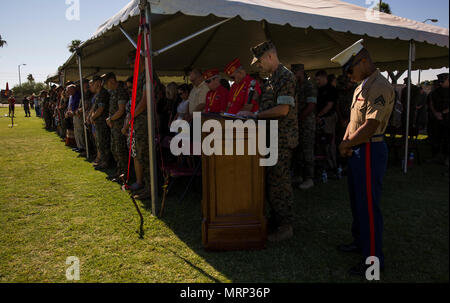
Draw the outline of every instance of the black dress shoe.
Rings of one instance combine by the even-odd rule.
[[[342,244],[337,247],[338,250],[342,252],[351,253],[361,253],[361,248],[354,243],[353,242],[349,244]]]
[[[350,268],[348,272],[350,275],[366,277],[366,272],[369,267],[373,265],[368,265],[364,263],[366,262],[361,262],[359,263],[351,268]],[[384,272],[384,266],[380,266],[380,272]]]

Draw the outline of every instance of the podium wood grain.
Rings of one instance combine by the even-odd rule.
[[[264,216],[264,168],[259,165],[260,155],[248,155],[248,133],[246,129],[243,136],[245,146],[244,155],[202,155],[202,178],[203,186],[202,209],[202,239],[204,247],[209,250],[233,250],[256,249],[264,248],[266,239],[266,220]],[[222,126],[222,150],[225,154],[225,120],[219,116],[209,115],[202,115],[202,125],[206,120],[214,119],[220,122]],[[233,147],[237,142],[235,130],[233,138]],[[202,133],[202,140],[206,137],[209,133]]]

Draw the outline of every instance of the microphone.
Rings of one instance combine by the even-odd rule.
[[[253,97],[255,90],[256,80],[252,80],[250,83],[250,88],[248,98],[247,104],[250,104],[252,99],[253,99]]]

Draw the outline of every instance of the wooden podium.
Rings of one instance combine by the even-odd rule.
[[[264,201],[265,197],[264,182],[264,168],[259,165],[260,154],[248,155],[248,129],[244,131],[244,140],[245,146],[244,155],[225,155],[225,120],[229,119],[217,114],[202,114],[202,124],[210,118],[219,121],[222,126],[222,155],[215,155],[207,156],[202,153],[202,178],[203,186],[202,209],[202,241],[206,250],[231,250],[260,249],[264,248],[266,239],[266,220],[264,214]],[[236,137],[235,130],[232,143],[235,151]],[[202,133],[202,143],[205,136],[209,133]]]

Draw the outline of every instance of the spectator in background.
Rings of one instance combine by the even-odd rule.
[[[67,106],[64,115],[66,123],[66,146],[70,146],[71,147],[75,150],[77,149],[77,146],[74,134],[73,113],[76,110],[75,105],[78,106],[79,99],[78,97],[74,98],[70,97],[76,93],[76,89],[75,85],[67,85],[65,92],[66,90],[65,98],[67,101]],[[63,103],[66,104],[66,102]]]
[[[131,135],[130,125],[131,119],[131,104],[133,81],[133,76],[130,76],[126,81],[126,85],[129,96],[129,99],[125,107],[126,111],[126,117],[121,131],[123,135],[127,136],[127,147],[133,161],[135,171],[136,179],[135,183],[134,183],[128,188],[132,191],[138,191],[144,188],[143,182],[143,169],[140,163],[136,157],[136,144],[135,129]],[[131,144],[129,143],[131,138]]]
[[[335,75],[333,74],[331,74],[327,76],[327,80],[330,85],[336,88],[337,88],[337,79]]]
[[[416,107],[419,102],[420,96],[420,88],[417,86],[411,83],[410,107],[409,122],[409,135],[412,136],[417,134],[417,129],[415,124],[417,112],[416,111]],[[407,101],[408,79],[407,76],[404,80],[405,87],[401,90],[401,102],[403,107],[402,118],[402,128],[404,133],[406,129],[407,111]]]
[[[57,90],[57,95],[56,112],[58,123],[58,133],[62,140],[65,138],[66,128],[63,110],[64,95],[64,91],[65,91],[63,86],[59,86]]]
[[[350,120],[350,112],[355,85],[346,77],[341,74],[337,79],[337,91],[338,97],[336,107],[337,118],[336,135],[336,146],[339,146],[345,134],[346,129],[348,124]],[[338,173],[338,177],[340,177],[339,170],[345,167],[346,159],[338,154],[337,157]]]
[[[419,131],[419,134],[421,131],[425,131],[427,124],[427,95],[424,90],[423,87],[419,87],[419,95],[417,101],[416,108],[416,112],[415,123],[416,127]]]
[[[84,130],[84,124],[82,108],[81,99],[81,94],[80,87],[72,85],[75,91],[70,97],[69,100],[69,108],[72,112],[73,116],[74,130],[74,134],[77,147],[75,151],[81,153],[79,154],[84,154],[86,149],[85,143]]]
[[[16,99],[15,99],[13,94],[11,94],[11,95],[8,99],[9,108],[8,117],[11,117],[11,113],[14,118],[14,115]]]
[[[336,87],[329,83],[327,74],[325,70],[320,70],[315,74],[316,82],[318,87],[317,112],[316,120],[320,127],[327,137],[327,143],[325,144],[325,148],[327,156],[327,160],[330,167],[333,171],[336,167],[336,152],[335,135],[337,118],[336,111],[336,105],[338,96]]]
[[[174,120],[177,114],[177,108],[179,104],[181,101],[181,99],[178,94],[178,85],[174,82],[172,82],[167,85],[166,90],[166,102],[167,102],[166,106],[168,115],[168,119],[166,124],[163,124],[162,129],[163,130],[165,131],[164,135],[167,135],[171,132],[169,131],[171,122]],[[162,124],[166,121],[161,121]]]
[[[189,120],[193,120],[192,119],[193,112],[200,112],[204,110],[205,104],[206,96],[209,90],[208,86],[205,83],[200,69],[195,68],[189,73],[189,78],[193,85],[192,89],[189,96]]]
[[[183,120],[187,119],[189,112],[189,97],[190,89],[189,85],[185,84],[181,84],[183,85],[178,86],[178,94],[181,100],[177,108],[177,114],[174,120]]]
[[[25,96],[22,101],[25,113],[25,117],[29,117],[31,116],[30,113],[30,103],[29,96]]]

